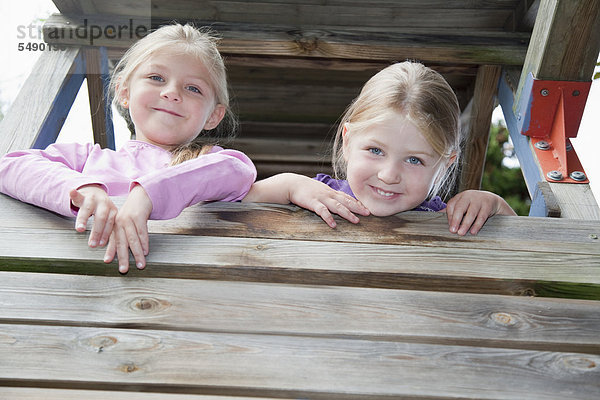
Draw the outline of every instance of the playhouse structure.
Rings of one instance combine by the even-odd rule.
[[[0,152],[43,146],[53,143],[85,78],[88,86],[95,142],[114,148],[114,134],[105,89],[110,69],[136,39],[171,20],[209,26],[219,33],[241,131],[230,147],[242,150],[256,162],[260,178],[288,170],[313,176],[330,168],[327,149],[337,120],[368,78],[393,61],[418,60],[442,73],[458,95],[466,138],[459,190],[480,187],[493,108],[500,103],[532,200],[530,217],[492,217],[476,237],[449,234],[445,214],[408,212],[385,218],[366,217],[356,226],[341,220],[333,231],[314,214],[291,205],[213,203],[190,207],[173,221],[150,221],[151,249],[146,269],[119,276],[116,266],[102,263],[103,250],[87,248],[87,235],[74,232],[73,221],[0,195],[0,398],[242,399],[247,398],[381,399],[386,398],[592,399],[600,397],[600,211],[569,139],[576,136],[600,46],[600,0],[415,0],[205,1],[177,0],[53,0],[60,12],[46,20],[43,29],[46,49],[11,109],[0,124]]]

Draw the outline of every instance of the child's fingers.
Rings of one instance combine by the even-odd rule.
[[[312,211],[313,211],[323,219],[327,224],[329,226],[332,228],[336,228],[336,223],[327,206],[322,203],[318,201],[316,201],[314,205],[311,207]]]
[[[88,242],[89,247],[96,247],[104,233],[109,219],[109,211],[106,207],[102,205],[98,205],[95,211],[94,216],[94,220]]]
[[[127,240],[127,244],[134,258],[136,265],[137,269],[143,269],[145,266],[145,261],[144,252],[136,226],[133,224],[129,224],[125,228]]]
[[[488,218],[488,214],[480,212],[471,227],[470,232],[472,235],[476,235],[484,225]]]
[[[82,211],[82,207],[84,206],[85,198],[78,190],[74,189],[69,192],[69,196],[72,204],[79,209],[76,219],[75,224],[75,229],[79,232],[84,232],[87,225],[87,221],[91,215],[91,213],[86,214],[86,210]]]
[[[109,242],[109,238],[111,235],[112,231],[114,227],[115,219],[117,212],[117,210],[115,206],[114,208],[109,211],[109,214],[105,224],[104,227],[103,231],[100,238],[99,245],[102,246]]]
[[[472,225],[475,220],[476,216],[477,215],[472,212],[466,212],[463,216],[459,227],[457,231],[456,232],[459,236],[463,236],[467,234]]]
[[[115,228],[116,250],[119,269],[120,274],[127,274],[129,267],[129,251],[127,243],[127,237],[125,232],[123,228],[118,226]]]
[[[335,199],[330,199],[327,205],[330,211],[351,222],[356,224],[356,223],[360,222],[358,217],[351,212],[346,206]]]
[[[106,263],[108,263],[112,262],[116,254],[116,243],[115,234],[113,231],[110,235],[106,249],[103,261]]]
[[[354,213],[357,213],[361,215],[366,216],[370,215],[370,211],[360,202],[356,199],[342,192],[338,192],[341,196],[340,202],[350,211]]]

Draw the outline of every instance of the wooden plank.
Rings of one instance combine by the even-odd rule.
[[[464,155],[462,163],[459,191],[471,189],[479,190],[483,173],[490,130],[492,113],[494,108],[495,96],[501,71],[500,66],[494,66],[484,65],[479,67],[470,112],[467,135],[464,147]]]
[[[194,394],[250,395],[279,397],[368,399],[389,397],[486,398],[522,399],[534,394],[540,398],[591,399],[600,391],[600,355],[507,349],[495,349],[467,346],[403,343],[332,338],[146,330],[18,325],[0,325],[0,381],[6,385],[46,383],[58,388],[161,391],[172,388]]]
[[[11,151],[34,147],[39,148],[44,148],[56,139],[85,76],[84,69],[84,64],[80,55],[80,50],[76,48],[70,48],[65,50],[43,51],[7,114],[0,123],[0,156]]]
[[[115,142],[111,108],[108,90],[109,80],[108,60],[105,48],[88,48],[84,49],[86,61],[86,76],[88,88],[88,94],[91,114],[94,142],[99,144],[103,148],[107,148],[115,149]]]
[[[600,277],[597,266],[600,262],[600,254],[562,254],[543,252],[492,250],[396,245],[384,245],[313,241],[214,237],[161,234],[150,234],[151,253],[146,257],[148,266],[143,272],[131,267],[130,276],[230,280],[302,284],[356,286],[424,290],[577,298],[584,299],[600,299]],[[115,261],[110,266],[102,262],[104,250],[88,248],[86,236],[71,230],[42,230],[30,228],[5,228],[0,234],[0,266],[2,270],[119,276]],[[44,242],[37,240],[43,235]]]
[[[0,391],[4,400],[37,400],[41,399],[48,400],[79,400],[83,399],[90,400],[104,400],[108,399],[121,400],[268,400],[264,397],[241,397],[181,394],[165,393],[154,393],[126,391],[86,390],[60,389],[56,389],[44,387],[40,388],[12,387],[0,387]]]
[[[356,26],[349,28],[328,27],[300,29],[296,26],[263,24],[257,25],[232,22],[194,21],[199,25],[209,25],[222,36],[219,48],[223,55],[252,55],[286,57],[317,57],[321,58],[384,61],[414,59],[426,62],[469,64],[492,64],[523,65],[529,33],[506,32],[439,30],[413,28],[406,31],[395,31],[387,28],[382,31]],[[56,14],[47,19],[43,27],[44,39],[50,43],[105,46],[110,47],[129,47],[136,37],[131,31],[148,30],[148,18],[129,19],[116,17],[95,19],[78,16],[65,16]],[[129,26],[127,32],[109,37],[103,34],[92,40],[91,26],[104,33],[106,26]],[[152,24],[168,23],[173,18],[163,21],[155,20],[153,15]],[[78,36],[74,32],[89,32]]]
[[[149,279],[10,272],[0,272],[0,322],[5,323],[82,326],[87,327],[147,329],[325,337],[340,337],[384,341],[492,347],[600,354],[600,302],[592,301],[488,295],[322,286],[298,286],[256,283],[169,279]]]
[[[402,245],[432,247],[477,249],[493,251],[500,250],[555,254],[558,258],[568,254],[593,255],[600,254],[600,223],[596,221],[572,221],[560,219],[496,216],[488,220],[478,235],[461,237],[449,232],[446,215],[442,213],[406,212],[384,218],[376,217],[361,217],[361,224],[355,225],[336,217],[338,225],[333,231],[314,213],[292,205],[259,204],[214,202],[209,204],[200,204],[187,208],[176,218],[171,220],[149,221],[149,231],[153,233],[227,237],[301,240],[334,242]],[[43,230],[73,230],[74,219],[59,216],[47,211],[15,200],[5,195],[0,195],[0,211],[3,216],[0,220],[0,228],[26,227]],[[113,198],[117,205],[123,204],[124,198]]]
[[[395,27],[400,26],[437,28],[441,26],[452,28],[478,28],[490,30],[498,30],[503,28],[503,21],[507,19],[518,1],[513,0],[498,4],[492,4],[488,1],[470,2],[456,2],[430,1],[420,2],[412,1],[399,3],[375,1],[367,5],[363,2],[351,1],[316,2],[312,1],[222,1],[217,2],[203,1],[188,2],[184,1],[155,1],[144,3],[126,2],[110,0],[108,1],[95,1],[99,13],[169,19],[191,18],[200,20],[257,23],[267,23],[275,21],[284,24],[299,26],[323,25],[344,26],[360,25],[370,27]]]

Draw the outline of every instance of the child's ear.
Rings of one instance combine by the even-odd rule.
[[[342,130],[342,154],[345,161],[347,161],[347,155],[348,151],[347,151],[349,144],[349,139],[348,135],[349,129],[348,123],[344,123]]]
[[[129,107],[129,92],[127,86],[123,85],[122,87],[120,83],[118,83],[115,88],[115,92],[117,95],[119,99],[119,103],[123,108],[128,109]]]
[[[209,130],[213,129],[217,127],[224,117],[226,109],[226,107],[221,104],[217,104],[209,117],[206,122],[204,126],[204,130]]]
[[[457,154],[456,153],[452,153],[452,154],[448,159],[446,163],[446,168],[448,168],[453,164],[455,163],[457,158]]]

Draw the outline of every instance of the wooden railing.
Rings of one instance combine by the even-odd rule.
[[[518,217],[493,217],[477,236],[458,237],[448,231],[445,213],[408,212],[385,218],[364,217],[358,226],[338,219],[338,228],[331,230],[315,215],[298,207],[261,204],[215,203],[190,207],[174,220],[149,222],[151,250],[146,269],[120,276],[115,265],[102,263],[103,250],[87,248],[87,235],[73,231],[74,221],[0,195],[0,385],[0,397],[12,399],[31,398],[179,398],[178,393],[204,399],[211,395],[274,398],[548,398],[591,399],[600,393],[600,222]]]

